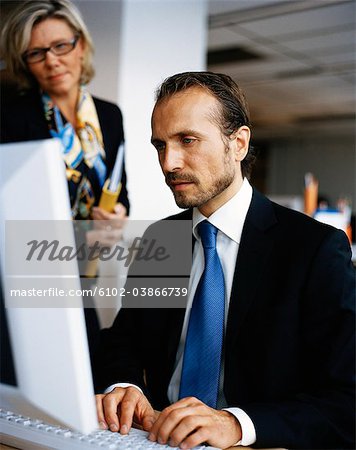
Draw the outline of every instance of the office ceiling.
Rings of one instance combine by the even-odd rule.
[[[355,43],[355,28],[356,0],[208,0],[209,25],[208,34],[208,68],[213,71],[227,73],[244,89],[250,106],[255,138],[267,138],[280,136],[317,135],[355,135],[355,64],[356,60]],[[1,1],[1,11],[14,5],[19,2]]]
[[[226,73],[238,82],[244,90],[249,101],[255,137],[264,138],[312,133],[317,134],[338,134],[354,136],[355,124],[355,0],[209,0],[208,65],[209,70]]]

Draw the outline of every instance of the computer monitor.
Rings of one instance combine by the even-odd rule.
[[[18,261],[11,256],[15,237],[8,238],[11,224],[34,221],[71,221],[68,189],[60,141],[55,139],[0,145],[0,244],[2,284],[5,304],[5,308],[17,383],[16,389],[4,384],[0,384],[0,407],[58,424],[65,425],[87,434],[97,428],[94,394],[84,316],[80,297],[70,299],[66,305],[65,301],[59,307],[52,307],[48,297],[49,308],[43,303],[38,307],[15,306],[9,292],[20,282],[14,274]],[[70,268],[70,277],[57,273],[56,286],[65,289],[70,285],[80,291],[80,278],[76,261],[72,261]],[[74,247],[74,231],[69,237]],[[26,281],[31,284],[31,277]]]

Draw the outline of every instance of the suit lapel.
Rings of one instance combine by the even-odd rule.
[[[169,326],[170,332],[168,336],[167,347],[168,355],[167,353],[169,364],[173,374],[173,367],[175,362],[177,350],[179,345],[182,330],[186,309],[184,308],[179,309],[172,310],[169,312],[170,328]],[[192,209],[189,209],[177,214],[169,217],[164,220],[192,220]],[[192,240],[192,251],[193,253],[194,244],[195,240],[193,235]]]
[[[272,204],[269,200],[254,190],[250,207],[247,214],[241,238],[236,264],[230,300],[227,324],[226,339],[226,345],[229,346],[234,342],[241,328],[249,310],[256,300],[255,294],[260,282],[264,267],[267,263],[274,244],[267,231],[277,222],[275,216]]]

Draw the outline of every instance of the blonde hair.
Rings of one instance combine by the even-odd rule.
[[[19,5],[8,17],[1,34],[1,56],[5,62],[8,75],[16,81],[23,88],[29,87],[36,83],[23,58],[23,54],[27,50],[31,37],[31,33],[34,26],[45,19],[54,18],[65,21],[75,33],[79,35],[82,40],[84,49],[81,78],[80,82],[84,84],[88,83],[94,76],[94,70],[92,62],[94,49],[91,37],[88,30],[78,9],[68,0],[27,0]]]

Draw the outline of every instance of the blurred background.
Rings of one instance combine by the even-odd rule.
[[[96,50],[95,58],[96,76],[89,88],[93,94],[117,103],[123,111],[126,137],[126,159],[133,218],[156,219],[177,211],[173,198],[165,184],[158,165],[155,150],[150,145],[150,119],[155,89],[164,78],[174,73],[189,70],[209,70],[229,74],[245,91],[250,106],[253,128],[253,144],[258,150],[259,158],[252,175],[252,183],[263,193],[280,202],[297,209],[303,209],[304,175],[310,171],[319,181],[319,195],[325,199],[330,207],[336,207],[340,199],[346,200],[354,212],[356,208],[355,90],[355,0],[96,0],[76,0],[92,35]],[[1,22],[6,21],[6,15],[19,1],[1,1]],[[6,78],[6,69],[2,66],[2,87]]]

